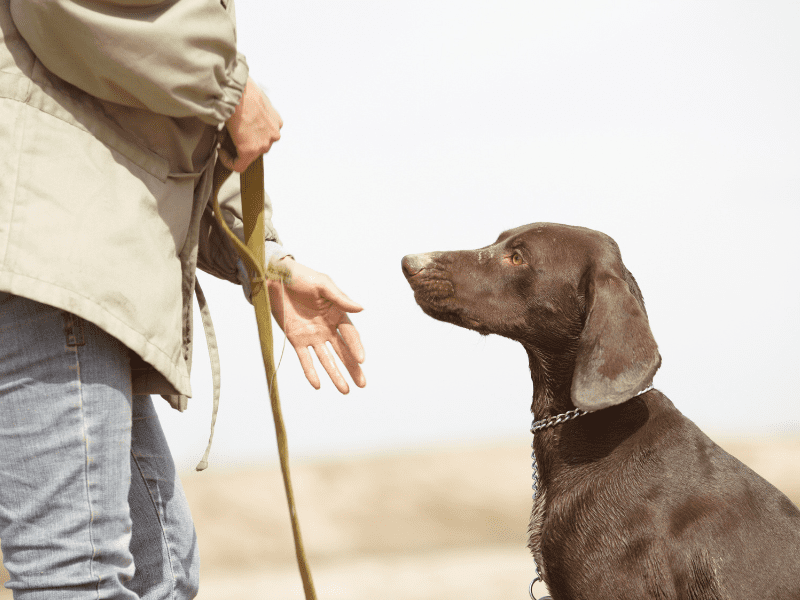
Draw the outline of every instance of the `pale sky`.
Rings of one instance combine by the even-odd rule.
[[[274,202],[274,221],[287,248],[304,264],[328,274],[366,310],[353,318],[366,348],[366,388],[341,397],[327,378],[318,392],[306,382],[293,350],[288,346],[278,376],[293,458],[400,450],[454,442],[467,443],[528,435],[532,391],[525,352],[518,344],[433,321],[418,308],[400,270],[400,258],[407,253],[480,247],[492,242],[502,230],[539,220],[596,228],[614,237],[642,290],[663,363],[654,384],[707,432],[746,435],[800,433],[800,344],[800,234],[800,4],[793,1],[452,1],[238,0],[239,42],[253,73],[285,120],[283,136],[266,158],[267,190]],[[221,347],[222,397],[211,465],[276,460],[275,442],[252,310],[237,287],[202,277]],[[160,413],[180,468],[193,468],[209,436],[211,382],[204,345],[198,342],[189,412],[179,415],[159,399]]]

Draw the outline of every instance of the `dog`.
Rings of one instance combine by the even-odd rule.
[[[401,267],[418,304],[428,316],[484,334],[498,334],[520,342],[527,351],[533,385],[532,413],[545,427],[535,433],[533,447],[540,475],[529,530],[529,546],[553,600],[737,600],[747,598],[800,600],[800,511],[786,496],[714,443],[661,392],[650,388],[661,359],[637,282],[624,265],[617,244],[605,234],[587,228],[539,222],[503,232],[494,244],[475,250],[405,255]]]

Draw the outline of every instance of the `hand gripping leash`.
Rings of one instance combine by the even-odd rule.
[[[218,198],[219,189],[232,172],[219,161],[215,165],[212,202],[215,218],[232,243],[245,266],[250,278],[251,290],[251,300],[255,310],[256,318],[275,427],[281,468],[293,532],[296,554],[306,600],[317,600],[305,553],[298,522],[289,468],[287,438],[282,416],[275,372],[270,304],[266,279],[285,280],[289,275],[288,271],[281,271],[270,265],[264,265],[264,190],[263,157],[259,156],[241,175],[241,188],[245,243],[243,244],[222,219]]]

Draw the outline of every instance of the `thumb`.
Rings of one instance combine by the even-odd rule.
[[[227,168],[238,173],[243,173],[255,158],[250,156],[244,156],[240,153],[234,158],[225,148],[221,148],[220,147],[218,157],[221,163]]]
[[[330,301],[340,309],[346,312],[353,313],[361,312],[364,308],[362,306],[351,299],[343,292],[331,281],[326,286],[323,297]]]

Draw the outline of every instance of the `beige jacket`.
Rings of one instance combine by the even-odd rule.
[[[219,132],[238,104],[249,72],[244,57],[237,52],[233,0],[100,0],[88,3],[63,0],[0,0],[0,289],[78,314],[120,340],[132,351],[135,389],[170,395],[171,405],[183,411],[190,388],[192,306],[196,265],[221,277],[237,282],[235,255],[218,231],[207,206]],[[221,199],[225,220],[241,233],[241,206],[237,188],[229,186]],[[267,239],[278,240],[269,220],[267,205]]]

